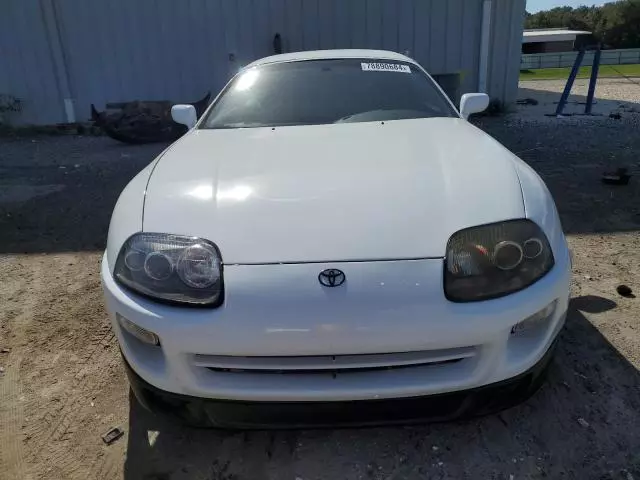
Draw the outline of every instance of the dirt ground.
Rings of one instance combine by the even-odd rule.
[[[104,310],[99,279],[99,266],[111,211],[118,195],[129,179],[163,149],[163,145],[125,146],[101,137],[45,137],[0,140],[0,372],[0,479],[8,479],[250,480],[259,479],[393,479],[416,478],[451,479],[640,479],[640,299],[620,297],[614,287],[623,282],[640,292],[640,133],[634,123],[612,120],[580,125],[545,122],[539,125],[514,124],[512,117],[479,119],[478,124],[520,155],[543,176],[556,199],[575,258],[572,303],[548,382],[530,401],[499,414],[464,422],[405,427],[300,431],[233,432],[189,429],[149,415],[130,397],[118,350]],[[635,175],[628,187],[610,187],[599,183],[603,170],[626,164]],[[116,424],[123,427],[126,435],[108,447],[99,436]]]

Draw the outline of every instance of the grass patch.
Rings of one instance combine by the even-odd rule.
[[[572,69],[567,67],[565,68],[529,69],[520,71],[520,80],[538,80],[561,79],[567,79]],[[599,78],[606,77],[622,77],[626,76],[633,77],[640,77],[640,64],[629,64],[625,65],[601,65],[599,71]],[[577,78],[589,78],[591,74],[591,66],[580,67]]]

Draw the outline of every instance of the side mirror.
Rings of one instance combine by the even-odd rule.
[[[479,113],[483,111],[488,107],[489,103],[489,96],[484,93],[468,93],[461,96],[460,107],[460,113],[464,119],[468,119],[470,115],[475,113]]]
[[[193,105],[185,104],[180,104],[172,106],[171,111],[172,119],[177,123],[182,124],[186,126],[190,129],[196,124],[197,120],[197,116],[195,108]]]

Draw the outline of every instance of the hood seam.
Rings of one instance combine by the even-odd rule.
[[[518,183],[520,188],[523,207],[524,215],[525,218],[528,218],[526,205],[524,191],[521,178],[520,179],[520,174],[517,167],[514,162],[513,164],[512,162],[512,167],[514,170],[518,179]]]
[[[170,150],[172,150],[178,141],[176,141],[170,145],[162,152],[158,156],[154,161],[154,164],[148,177],[146,182],[145,187],[143,194],[143,200],[141,220],[141,232],[145,231],[144,230],[144,219],[146,207],[146,203],[147,195],[148,190],[151,179],[154,172],[161,160]]]

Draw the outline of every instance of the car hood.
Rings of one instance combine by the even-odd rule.
[[[470,226],[524,217],[523,197],[511,153],[490,137],[463,119],[434,118],[385,122],[246,129],[194,130],[173,145],[157,163],[147,186],[143,216],[143,230],[203,237],[217,243],[225,264],[345,261],[444,257],[447,239],[456,231]]]

